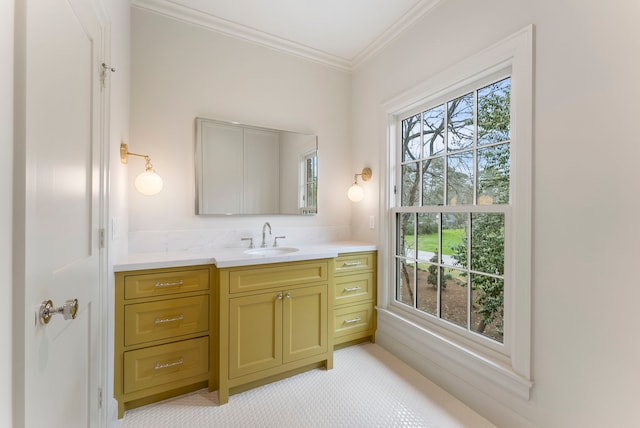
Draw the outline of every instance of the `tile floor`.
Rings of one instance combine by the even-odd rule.
[[[379,346],[368,343],[337,350],[334,354],[334,370],[317,369],[277,382],[231,396],[227,405],[218,406],[216,392],[210,393],[205,389],[186,395],[144,407],[127,411],[120,424],[122,428],[162,428],[239,427],[245,428],[262,427],[294,428],[313,427],[350,427],[431,427],[445,428],[462,427],[487,428],[495,426],[462,403]]]

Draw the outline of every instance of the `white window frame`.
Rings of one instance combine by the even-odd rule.
[[[391,233],[393,243],[397,243],[397,225],[394,219],[397,213],[428,213],[437,214],[460,213],[486,213],[503,214],[505,222],[505,238],[512,235],[512,204],[470,205],[460,205],[454,206],[447,204],[443,206],[428,205],[412,206],[401,206],[400,202],[402,190],[400,183],[401,177],[402,154],[397,144],[392,150],[395,154],[395,179],[396,191],[390,209],[390,222],[394,224]],[[390,305],[401,311],[407,311],[411,314],[427,321],[429,328],[439,331],[461,335],[458,339],[472,347],[479,347],[483,353],[487,353],[496,359],[504,360],[504,356],[509,354],[509,330],[511,326],[504,322],[505,331],[503,343],[496,342],[488,337],[481,336],[466,327],[462,331],[461,326],[448,322],[443,318],[439,319],[433,315],[429,315],[407,305],[399,302],[395,298],[390,300]],[[449,101],[467,94],[476,92],[483,87],[511,76],[511,71],[510,67],[488,76],[484,76],[449,94],[443,99],[434,99],[427,105],[423,105],[418,109],[413,109],[394,115],[396,125],[404,119],[423,112],[438,105],[446,105]],[[505,239],[504,253],[505,257],[504,263],[505,271],[503,276],[505,280],[504,299],[505,312],[509,309],[508,304],[511,291],[507,282],[510,278],[508,253],[510,253],[510,240]],[[468,147],[463,150],[469,152],[491,146],[474,144],[473,147]],[[401,141],[401,128],[397,126],[397,133],[395,141]],[[496,144],[508,144],[511,148],[511,137],[505,141]],[[473,199],[476,198],[477,187],[474,181]],[[469,267],[455,267],[466,272]],[[446,148],[441,156],[449,157]],[[477,120],[477,111],[474,110],[474,116]],[[446,173],[444,186],[446,190]],[[510,199],[513,192],[510,188]]]
[[[529,26],[384,103],[383,107],[388,116],[388,140],[382,156],[388,160],[385,173],[387,179],[381,195],[382,216],[389,219],[381,230],[380,242],[382,242],[380,277],[385,279],[380,287],[380,296],[378,309],[379,323],[379,337],[389,333],[398,341],[433,360],[445,369],[457,374],[466,373],[465,379],[480,388],[486,388],[488,382],[528,400],[532,386],[531,371],[531,314],[532,198],[533,54],[533,26]],[[506,220],[510,236],[505,237],[505,284],[511,284],[508,291],[505,286],[504,344],[496,348],[461,336],[439,327],[395,304],[395,248],[394,207],[397,199],[393,191],[396,184],[399,192],[397,145],[399,141],[397,123],[400,115],[456,93],[469,85],[503,70],[510,70],[511,82],[511,173],[510,214]]]

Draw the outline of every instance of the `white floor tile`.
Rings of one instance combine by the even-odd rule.
[[[217,405],[217,394],[203,390],[159,403],[127,411],[121,423],[122,428],[136,428],[263,427],[294,428],[311,427],[323,428],[334,427],[427,427],[450,428],[459,427],[490,428],[495,426],[417,372],[377,345],[368,343],[337,350],[334,355],[334,370],[317,369],[242,393],[230,396],[228,405]]]

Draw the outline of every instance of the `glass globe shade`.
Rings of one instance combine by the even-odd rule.
[[[147,170],[136,177],[134,184],[135,188],[142,194],[148,196],[154,195],[158,193],[162,190],[163,186],[163,182],[161,177],[152,170]]]
[[[364,196],[364,192],[363,188],[356,183],[355,183],[349,188],[348,193],[348,197],[351,201],[355,202],[359,202],[363,200]]]

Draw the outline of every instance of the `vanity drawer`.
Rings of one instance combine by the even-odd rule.
[[[339,274],[356,272],[360,271],[373,270],[375,266],[375,252],[367,252],[363,253],[347,253],[341,254],[335,259],[334,268],[334,274]]]
[[[372,303],[368,303],[341,308],[334,309],[334,337],[339,337],[350,334],[363,332],[373,329],[373,312],[374,308]]]
[[[181,298],[143,303],[125,305],[124,311],[125,341],[126,346],[164,339],[192,333],[205,332],[209,329],[209,295],[200,296]]]
[[[194,270],[176,270],[161,272],[141,274],[126,275],[124,279],[124,299],[131,299],[168,295],[209,289],[209,269],[196,269]]]
[[[334,282],[334,297],[336,305],[348,304],[360,302],[369,300],[373,300],[374,292],[374,275],[372,271],[367,273],[364,273],[335,277]]]
[[[208,355],[209,344],[208,337],[194,339],[141,349],[124,353],[124,394],[161,385],[166,385],[168,390],[181,386],[180,381],[199,376],[205,381],[208,377]]]
[[[281,288],[315,282],[327,281],[328,275],[328,263],[324,260],[323,262],[295,263],[286,263],[279,266],[263,267],[265,268],[255,267],[243,270],[231,270],[229,273],[229,293],[235,293],[273,288]]]

